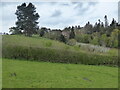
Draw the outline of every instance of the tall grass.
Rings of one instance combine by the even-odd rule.
[[[117,65],[118,61],[117,63],[117,57],[107,56],[102,55],[88,54],[80,52],[76,52],[67,50],[54,49],[46,48],[39,48],[31,47],[15,46],[8,46],[3,49],[3,57],[5,58],[20,59],[33,60],[38,61],[53,62],[68,63],[82,64],[91,65]]]
[[[96,45],[87,44],[81,43],[77,43],[77,44],[81,49],[92,52],[99,53],[105,53],[109,52],[110,48],[105,47]]]

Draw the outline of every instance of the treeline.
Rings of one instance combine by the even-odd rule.
[[[24,34],[26,36],[32,36],[34,34],[39,34],[40,37],[43,37],[55,40],[58,40],[70,45],[74,45],[76,41],[77,42],[84,43],[88,43],[96,45],[108,47],[112,47],[117,48],[118,46],[118,38],[120,31],[120,24],[113,18],[112,22],[109,24],[107,17],[107,15],[105,15],[104,20],[104,22],[101,22],[100,18],[98,21],[98,22],[95,23],[95,25],[93,25],[88,21],[84,27],[80,27],[80,25],[76,26],[67,27],[62,30],[58,29],[50,30],[52,29],[44,27],[41,28],[36,24],[40,23],[36,21],[40,18],[38,17],[40,17],[38,13],[36,13],[36,9],[34,5],[31,3],[30,2],[27,6],[26,3],[21,4],[23,5],[18,6],[16,11],[15,13],[17,17],[16,27],[12,27],[10,28],[10,32],[12,32],[12,34]]]
[[[99,18],[98,23],[96,21],[95,25],[90,24],[90,22],[86,23],[87,24],[83,27],[80,27],[80,25],[77,26],[67,27],[62,30],[58,29],[53,30],[43,27],[42,28],[38,30],[39,36],[48,38],[61,41],[70,45],[74,45],[75,42],[86,43],[88,43],[101,46],[108,47],[112,47],[117,48],[118,46],[118,36],[120,33],[120,26],[113,17],[113,19],[111,23],[109,25],[108,22],[109,24],[106,14],[104,18],[105,20],[104,24]]]

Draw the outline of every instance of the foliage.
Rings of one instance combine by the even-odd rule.
[[[112,47],[117,48],[118,46],[118,35],[120,34],[120,30],[116,29],[115,28],[111,34],[111,36],[109,40],[109,46]]]
[[[46,34],[45,33],[49,32],[47,30],[47,28],[43,27],[39,30],[39,36],[42,37]]]
[[[65,63],[74,63],[78,64],[95,65],[113,65],[111,66],[117,65],[118,61],[118,58],[115,54],[115,56],[104,54],[104,55],[97,53],[87,52],[80,50],[76,50],[74,47],[70,46],[67,45],[67,46],[63,43],[42,38],[35,38],[29,37],[17,36],[11,35],[13,36],[4,36],[3,39],[3,48],[2,53],[4,58],[21,59],[31,60],[38,61],[56,62]]]
[[[105,53],[109,52],[110,48],[104,47],[99,46],[90,44],[79,43],[77,44],[80,48],[81,49],[91,52],[100,53]]]
[[[23,33],[27,36],[32,36],[32,34],[36,33],[38,29],[37,23],[38,25],[37,19],[38,21],[39,17],[38,13],[36,13],[36,9],[34,5],[31,3],[30,2],[27,6],[26,3],[22,3],[24,4],[17,6],[17,9],[15,15],[16,13],[17,17],[16,27],[14,28],[17,28],[13,30],[13,33],[19,31],[23,31]]]
[[[74,28],[75,27],[72,27],[69,39],[73,39],[75,37]]]
[[[97,37],[95,38],[94,39],[89,42],[94,45],[98,45],[98,38]]]
[[[49,33],[45,33],[43,37],[48,38],[54,40],[62,41],[61,40],[61,34],[50,32]]]
[[[66,40],[65,36],[61,34],[60,39],[60,41],[66,43],[67,40]]]
[[[102,34],[101,38],[100,39],[100,44],[105,47],[107,46],[108,39],[106,34]]]
[[[91,36],[87,34],[76,34],[75,38],[77,41],[78,42],[85,43],[89,43],[91,39]]]
[[[10,31],[8,32],[12,32],[12,35],[18,34],[22,34],[21,30],[19,30],[19,29],[15,27],[11,27],[10,29],[9,27]]]
[[[67,43],[67,44],[72,46],[76,45],[76,40],[74,39],[70,39]]]

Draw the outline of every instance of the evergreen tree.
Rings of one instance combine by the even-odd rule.
[[[65,39],[64,35],[61,34],[60,39],[60,41],[66,43],[66,37]]]
[[[38,29],[37,23],[38,24],[37,20],[39,19],[39,15],[40,14],[36,13],[36,9],[34,5],[31,3],[30,2],[27,6],[26,3],[21,4],[23,5],[17,6],[17,9],[15,14],[17,15],[17,17],[16,28],[20,31],[24,30],[23,31],[23,33],[27,36],[32,36],[32,34],[36,33]]]
[[[107,36],[110,36],[113,31],[113,30],[117,28],[117,24],[114,18],[113,19],[109,27],[107,29],[106,27],[106,32]]]
[[[69,39],[71,39],[75,38],[75,36],[74,27],[72,25],[72,27]]]
[[[111,21],[110,28],[111,26],[114,30],[115,29],[117,24],[115,19],[113,17],[112,23]]]
[[[93,32],[93,28],[92,24],[90,24],[89,20],[88,22],[85,26],[84,29],[85,27],[85,34],[92,34]]]
[[[16,27],[12,27],[8,29],[10,29],[9,33],[10,32],[12,32],[12,35],[18,34],[22,34],[22,32],[18,29]]]
[[[39,36],[41,37],[45,35],[44,34],[47,32],[47,28],[46,27],[42,27],[40,30]]]
[[[105,30],[103,22],[101,22],[100,31],[100,35],[105,34]]]
[[[105,27],[108,27],[108,21],[107,16],[106,14],[104,18],[105,20]]]
[[[81,29],[80,25],[78,25],[78,29]]]

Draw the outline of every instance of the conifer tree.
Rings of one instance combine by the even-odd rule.
[[[31,3],[30,2],[27,6],[26,3],[21,4],[23,5],[17,6],[16,14],[15,12],[16,16],[17,14],[16,30],[21,31],[27,36],[32,36],[32,34],[36,33],[39,27],[37,26],[38,22],[36,21],[39,19],[39,15],[40,14],[36,13],[36,9],[34,5]]]

